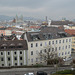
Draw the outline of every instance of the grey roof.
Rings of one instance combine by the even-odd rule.
[[[28,32],[26,33],[28,40],[28,41],[32,41],[45,40],[56,39],[60,38],[71,37],[68,33],[66,33],[62,30],[55,27],[43,27],[39,30],[42,30],[38,32]],[[22,37],[23,39],[23,36]]]
[[[11,41],[13,40],[10,40],[6,41],[0,41],[0,51],[4,51],[15,50],[28,50],[28,48],[27,41],[25,40],[15,40]]]

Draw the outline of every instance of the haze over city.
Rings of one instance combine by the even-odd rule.
[[[71,20],[75,19],[74,15],[75,13],[75,9],[74,11],[75,3],[74,5],[75,1],[75,0],[14,0],[16,1],[12,0],[0,0],[0,15],[13,16],[17,15],[15,14],[21,15],[22,14],[24,16],[29,17],[42,18],[42,19],[46,16],[48,16],[48,18],[56,20],[62,19],[60,18],[64,17],[68,19]]]

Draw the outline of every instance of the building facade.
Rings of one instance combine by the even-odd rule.
[[[72,51],[74,51],[75,53],[75,30],[73,29],[65,29],[65,32],[71,35],[72,37]]]
[[[51,48],[51,46],[56,49],[52,49],[55,50],[57,53],[58,57],[62,57],[63,59],[68,60],[71,56],[71,45],[72,37],[70,35],[59,29],[54,27],[43,27],[45,28],[41,28],[40,31],[36,32],[26,32],[28,33],[24,34],[23,39],[27,40],[28,46],[28,65],[33,65],[39,63],[46,63],[40,58],[39,57],[38,52],[41,53],[39,52],[43,52],[42,51],[46,46],[50,46]]]
[[[0,67],[7,67],[16,66],[20,66],[27,65],[28,60],[27,59],[27,55],[28,57],[27,52],[28,52],[27,43],[25,40],[13,40],[15,41],[10,40],[8,41],[0,41]]]

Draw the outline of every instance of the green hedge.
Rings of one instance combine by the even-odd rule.
[[[59,71],[52,75],[64,75],[62,74],[67,75],[75,75],[75,70],[71,71],[73,70],[66,70],[62,71]]]

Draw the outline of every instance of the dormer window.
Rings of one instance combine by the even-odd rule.
[[[15,48],[15,43],[14,45],[13,43],[9,45],[9,48]]]
[[[1,47],[1,49],[6,49],[7,48],[7,44],[2,44]]]
[[[21,43],[20,42],[17,46],[17,48],[23,48],[23,44]]]
[[[58,36],[62,38],[63,37],[67,37],[67,34],[64,32],[58,32],[58,34],[57,32]]]
[[[53,37],[51,33],[43,33],[43,37],[46,39],[52,39]]]
[[[35,33],[31,34],[32,41],[33,40],[40,40],[39,33]]]

